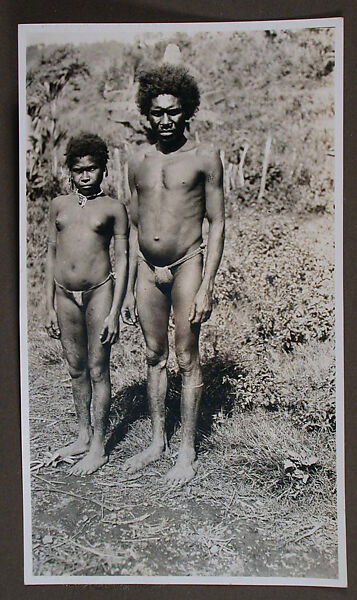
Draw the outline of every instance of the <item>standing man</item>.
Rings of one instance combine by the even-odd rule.
[[[224,241],[224,224],[223,171],[218,151],[211,146],[188,141],[185,135],[186,124],[198,109],[200,98],[197,83],[183,66],[164,64],[141,73],[139,80],[137,103],[141,113],[147,117],[155,144],[140,151],[129,164],[129,182],[131,193],[131,223],[128,291],[123,304],[122,315],[124,322],[131,324],[136,323],[134,288],[137,277],[136,299],[139,318],[146,344],[148,372],[147,379],[147,391],[152,425],[153,437],[150,446],[125,462],[124,470],[133,473],[159,458],[167,446],[165,427],[165,401],[167,389],[168,327],[171,305],[174,311],[176,356],[182,377],[181,408],[181,444],[176,464],[165,477],[174,485],[182,485],[194,477],[196,470],[195,434],[199,405],[203,387],[199,353],[199,336],[201,324],[209,318],[212,310],[212,296],[215,276],[221,259]],[[202,225],[205,215],[209,224],[206,262],[203,271]]]

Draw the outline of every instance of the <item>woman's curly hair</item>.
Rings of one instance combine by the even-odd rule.
[[[200,95],[197,83],[194,78],[190,75],[185,67],[178,65],[173,65],[166,63],[159,66],[146,69],[139,74],[139,86],[136,99],[139,110],[143,115],[148,116],[150,111],[153,98],[163,94],[169,94],[179,98],[186,118],[191,118],[198,108],[200,103]]]
[[[106,167],[109,156],[107,145],[98,135],[86,132],[84,132],[76,136],[71,138],[68,143],[66,151],[66,164],[69,169],[72,169],[75,161],[78,157],[91,156],[96,160],[99,166],[103,169]]]

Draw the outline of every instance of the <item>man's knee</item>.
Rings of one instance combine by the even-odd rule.
[[[157,366],[161,368],[165,368],[167,364],[168,355],[168,351],[166,350],[154,350],[148,347],[147,346],[146,353],[146,358],[148,366]]]
[[[108,375],[108,369],[106,365],[102,364],[93,364],[89,366],[89,371],[91,380],[94,384],[96,383],[100,383],[106,380]]]
[[[179,369],[181,373],[190,373],[198,367],[199,367],[199,358],[197,350],[191,350],[180,348],[176,348],[176,356]]]

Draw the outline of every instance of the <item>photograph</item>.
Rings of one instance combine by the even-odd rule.
[[[19,25],[20,273],[21,401],[25,584],[167,584],[347,586],[344,480],[343,290],[342,263],[343,237],[343,18],[200,23],[68,23]]]

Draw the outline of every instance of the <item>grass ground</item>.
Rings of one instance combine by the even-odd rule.
[[[334,388],[326,386],[334,361],[333,342],[312,337],[289,353],[276,349],[276,336],[271,336],[262,346],[246,343],[247,326],[254,340],[254,310],[243,293],[236,306],[233,299],[225,322],[221,310],[227,311],[222,286],[218,280],[217,297],[221,299],[201,336],[205,388],[198,430],[199,471],[196,478],[182,490],[167,491],[162,478],[173,463],[178,450],[180,379],[171,355],[167,416],[170,444],[169,454],[137,475],[129,477],[121,470],[122,462],[150,442],[150,427],[145,396],[145,367],[142,337],[138,329],[123,326],[120,344],[113,348],[112,363],[113,397],[107,442],[111,460],[100,471],[87,478],[68,477],[65,463],[34,471],[32,481],[34,574],[41,575],[191,575],[337,577],[337,556],[335,458],[334,432],[329,428],[310,426],[324,421],[318,411],[320,405],[334,406]],[[31,461],[40,460],[76,434],[76,423],[69,378],[59,343],[48,340],[42,325],[43,309],[41,303],[32,311],[33,317],[29,332]],[[299,234],[279,252],[282,263],[292,261],[291,244],[298,255],[303,250],[328,263],[331,216],[324,215],[310,228],[315,217],[303,221]],[[235,263],[239,256],[231,246],[227,250],[222,270]],[[240,222],[249,237],[250,211],[243,209]],[[296,416],[307,413],[314,416],[304,422]],[[265,397],[277,397],[276,404],[266,404]],[[254,300],[255,288],[249,287],[250,301]],[[228,218],[228,235],[235,219]],[[284,222],[290,228],[290,214]]]
[[[161,478],[173,463],[178,447],[178,433],[171,438],[170,454],[136,476],[126,477],[121,471],[122,462],[149,441],[149,425],[144,408],[132,389],[130,393],[135,403],[123,408],[120,394],[115,398],[109,432],[109,445],[113,446],[110,461],[101,471],[86,479],[68,477],[64,466],[43,469],[33,476],[33,510],[34,573],[41,575],[199,575],[333,577],[337,574],[336,555],[334,449],[326,435],[308,434],[296,428],[285,414],[256,411],[225,418],[215,417],[210,432],[202,436],[199,451],[199,470],[196,479],[184,489],[167,492]],[[49,409],[46,397],[52,390],[41,389],[45,398],[41,415],[32,414],[33,431],[39,432],[33,441],[33,458],[43,455],[50,445],[53,449],[76,430],[70,394],[51,394],[62,403]],[[143,415],[134,421],[133,412]],[[128,422],[133,422],[125,436]],[[309,478],[305,484],[301,475]]]

